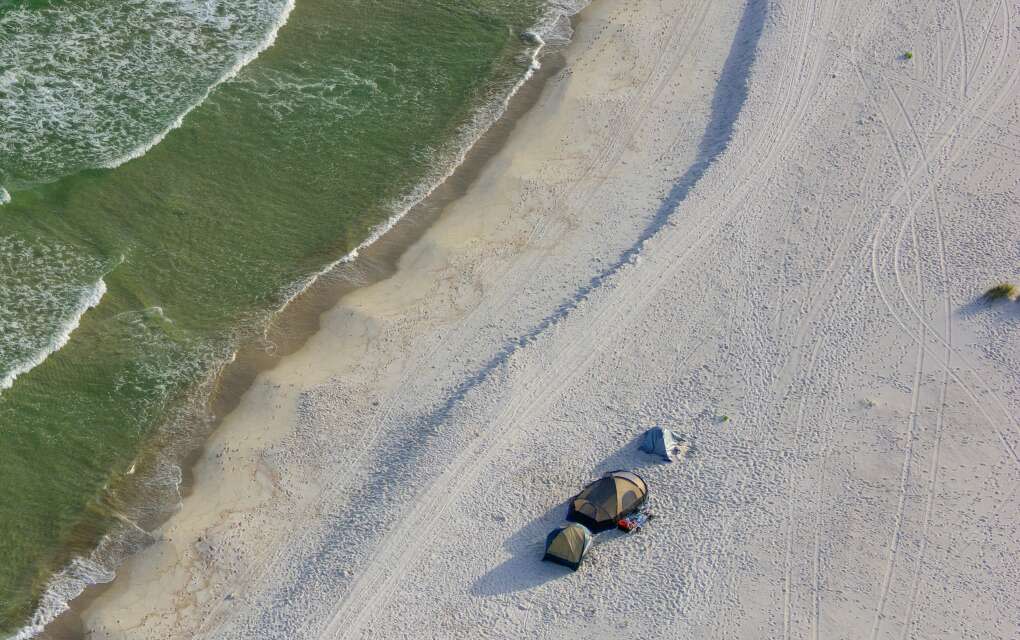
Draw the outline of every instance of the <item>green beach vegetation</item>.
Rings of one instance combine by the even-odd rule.
[[[982,297],[987,302],[992,302],[1005,299],[1016,301],[1020,298],[1020,290],[1014,285],[1010,283],[1001,283],[992,287],[985,292]]]

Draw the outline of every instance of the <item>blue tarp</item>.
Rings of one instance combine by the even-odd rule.
[[[682,439],[676,434],[668,429],[664,429],[660,427],[654,427],[646,432],[641,446],[641,450],[654,455],[658,455],[668,462],[672,462],[681,449],[681,445]]]

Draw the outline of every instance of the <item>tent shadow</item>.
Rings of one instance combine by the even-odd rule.
[[[551,581],[564,578],[574,573],[569,568],[542,560],[546,535],[558,525],[565,521],[569,500],[565,500],[530,522],[510,537],[504,545],[511,553],[511,557],[476,580],[469,591],[475,596],[490,596],[503,595],[527,590]]]
[[[963,318],[972,318],[982,313],[993,314],[999,314],[1008,320],[1013,320],[1020,317],[1020,303],[1008,301],[990,301],[982,296],[972,300],[958,309],[957,314]]]
[[[625,445],[599,462],[594,469],[592,481],[603,476],[609,472],[622,469],[640,472],[640,470],[667,464],[660,456],[643,452],[640,447],[644,439],[645,430],[643,428],[640,433]]]
[[[567,577],[575,573],[568,568],[541,560],[543,554],[546,535],[558,525],[566,521],[569,502],[569,497],[534,519],[510,537],[504,545],[512,556],[476,580],[469,591],[475,596],[490,596],[503,595],[527,590],[549,582]],[[643,432],[595,466],[590,480],[595,480],[610,471],[621,469],[638,470],[663,464],[660,457],[638,450],[643,438]],[[611,541],[625,534],[613,530],[595,535],[595,546]]]
[[[957,313],[961,318],[971,318],[983,312],[988,312],[992,311],[992,305],[982,297],[979,297],[958,308]]]

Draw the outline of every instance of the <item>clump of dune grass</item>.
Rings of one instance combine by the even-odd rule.
[[[992,302],[1005,299],[1016,301],[1020,295],[1020,290],[1014,285],[1010,283],[1001,283],[987,290],[982,297],[986,302]]]

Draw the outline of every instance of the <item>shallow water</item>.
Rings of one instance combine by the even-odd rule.
[[[520,37],[548,7],[538,0],[341,0],[276,0],[0,1],[0,184],[11,196],[0,208],[0,541],[0,631],[12,631],[26,622],[55,571],[68,567],[85,582],[109,577],[94,548],[113,527],[129,528],[158,518],[175,499],[180,472],[160,465],[160,450],[187,446],[210,419],[205,405],[216,372],[243,342],[258,339],[270,318],[314,273],[353,250],[379,224],[405,209],[446,173],[478,128],[488,124],[529,67],[534,46]]]

